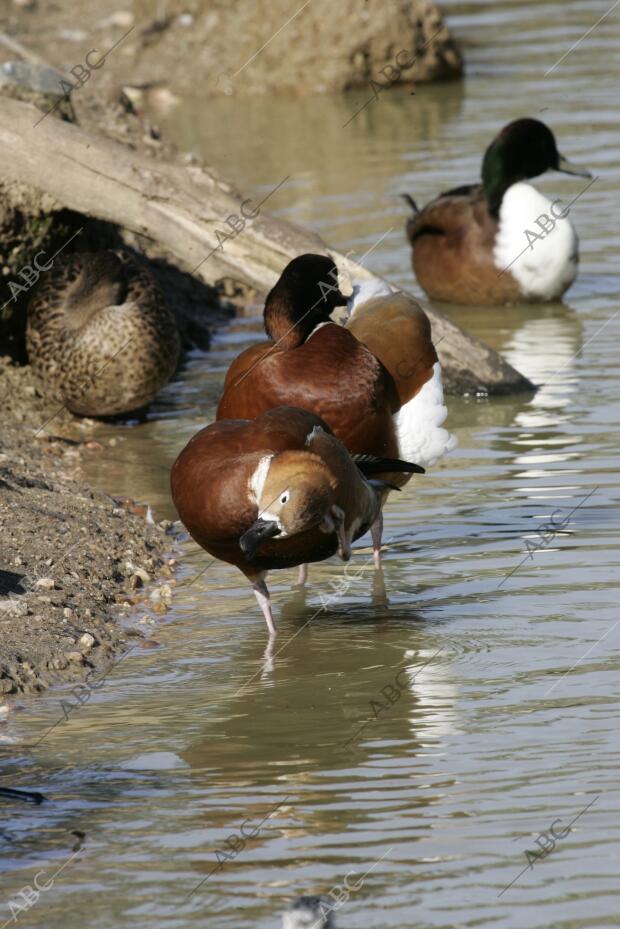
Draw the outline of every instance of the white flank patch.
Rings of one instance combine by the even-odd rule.
[[[399,456],[403,459],[424,467],[432,465],[442,456],[456,447],[457,439],[441,426],[448,412],[444,402],[441,369],[440,363],[436,362],[433,367],[433,376],[424,384],[419,392],[395,414],[394,419],[399,447]]]
[[[576,276],[578,260],[578,238],[570,218],[557,218],[553,216],[552,203],[530,184],[519,182],[512,185],[504,194],[499,215],[499,226],[494,245],[494,262],[500,272],[507,268],[517,281],[525,297],[529,299],[550,300],[560,297]],[[566,202],[554,201],[553,211],[559,215],[566,207]],[[533,235],[526,236],[526,230],[543,237],[534,239]],[[541,218],[542,228],[536,221]]]
[[[272,461],[273,455],[266,455],[260,459],[257,467],[250,479],[249,484],[249,490],[254,503],[258,506]]]
[[[373,278],[369,280],[355,281],[352,285],[352,295],[348,298],[347,306],[350,316],[353,316],[356,308],[366,302],[377,297],[389,296],[394,292],[386,282],[379,278]]]

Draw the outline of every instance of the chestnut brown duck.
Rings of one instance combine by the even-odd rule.
[[[179,360],[180,340],[175,320],[150,272],[127,252],[104,251],[95,253],[76,253],[58,262],[42,275],[29,303],[26,339],[29,361],[51,398],[63,404],[75,414],[96,417],[119,415],[146,407],[172,376]]]
[[[458,187],[441,194],[420,210],[409,195],[403,195],[414,211],[406,226],[407,237],[412,247],[412,266],[419,284],[432,299],[459,304],[493,305],[523,301],[540,302],[558,300],[575,280],[578,266],[578,239],[564,200],[550,201],[526,181],[551,169],[590,179],[590,172],[573,164],[559,154],[553,132],[539,120],[524,117],[505,126],[487,148],[482,162],[482,182]]]
[[[448,413],[443,403],[441,369],[432,340],[429,320],[420,306],[406,294],[392,292],[386,283],[377,279],[354,285],[350,301],[338,288],[336,265],[328,256],[305,254],[289,262],[265,301],[264,324],[269,340],[245,350],[230,366],[217,412],[217,420],[229,418],[251,419],[273,407],[285,404],[305,409],[323,418],[351,454],[411,461],[423,467],[432,464],[456,443],[441,425]],[[351,315],[346,327],[331,322],[332,310],[348,301]],[[372,530],[376,566],[380,564],[381,518]],[[401,487],[412,474],[388,472],[380,476]]]
[[[379,471],[408,472],[424,470],[408,462],[365,458],[358,466],[324,421],[311,413],[290,406],[270,410],[253,420],[221,420],[206,427],[194,436],[176,459],[171,472],[171,493],[180,518],[195,541],[210,554],[239,568],[251,583],[271,635],[276,633],[265,576],[267,571],[302,565],[338,554],[346,562],[351,556],[351,543],[364,534],[376,520],[389,485],[383,481],[363,476]]]

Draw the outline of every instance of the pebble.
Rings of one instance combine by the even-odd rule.
[[[81,664],[84,663],[84,657],[81,652],[77,651],[73,651],[65,653],[65,658],[70,662]]]
[[[96,641],[95,637],[89,633],[85,633],[78,639],[78,644],[82,647],[87,649],[91,649],[95,645]]]
[[[10,599],[0,599],[0,615],[19,616],[23,616],[27,614],[28,608],[26,601],[9,598]]]
[[[169,602],[172,598],[172,590],[169,584],[162,584],[161,586],[153,590],[150,595],[150,599],[156,602],[161,600]]]
[[[36,582],[35,586],[36,588],[49,590],[54,589],[55,585],[54,579],[50,578],[39,578]]]

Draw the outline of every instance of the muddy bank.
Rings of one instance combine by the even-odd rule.
[[[361,0],[315,0],[293,7],[288,0],[273,0],[268,4],[239,0],[232,4],[223,0],[170,0],[158,5],[142,0],[82,0],[77,23],[74,0],[58,0],[53,4],[38,3],[33,0],[10,0],[0,16],[0,26],[54,65],[82,75],[85,54],[92,48],[111,49],[110,64],[96,69],[96,82],[109,87],[115,81],[130,85],[137,97],[147,95],[159,107],[173,106],[177,96],[199,90],[203,96],[290,93],[303,95],[370,87],[370,80],[391,84],[459,78],[464,68],[461,53],[442,17],[440,7],[430,0]]]
[[[90,672],[106,671],[115,655],[144,637],[158,613],[164,613],[174,585],[170,523],[153,521],[147,507],[113,499],[74,480],[83,456],[96,455],[101,448],[96,439],[97,424],[87,421],[77,422],[65,411],[51,419],[57,411],[38,396],[29,369],[10,366],[5,359],[0,360],[0,407],[3,411],[0,439],[0,699],[7,694],[40,691],[59,681],[83,680]]]

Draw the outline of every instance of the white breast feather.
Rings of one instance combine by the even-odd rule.
[[[260,459],[257,467],[250,478],[249,485],[249,491],[250,499],[258,506],[274,454],[264,456]]]
[[[494,262],[500,272],[509,266],[509,270],[517,281],[525,298],[544,300],[558,299],[577,274],[578,254],[578,238],[570,218],[553,218],[550,201],[531,185],[520,181],[512,185],[504,195],[499,214],[499,226],[494,245]],[[526,236],[525,229],[537,235],[544,233],[536,220],[544,214],[555,220],[555,227],[538,240]],[[554,211],[559,214],[566,206],[566,201],[556,203]],[[544,218],[544,225],[550,226]]]
[[[441,426],[448,413],[444,400],[440,362],[436,362],[433,367],[433,375],[422,387],[418,393],[395,414],[394,419],[399,446],[399,454],[401,458],[425,467],[433,465],[442,456],[457,446],[457,439]]]
[[[354,315],[355,309],[364,303],[376,297],[388,296],[394,292],[390,286],[382,279],[374,277],[368,280],[362,280],[354,281],[352,285],[352,294],[349,298],[347,304],[350,316]]]

